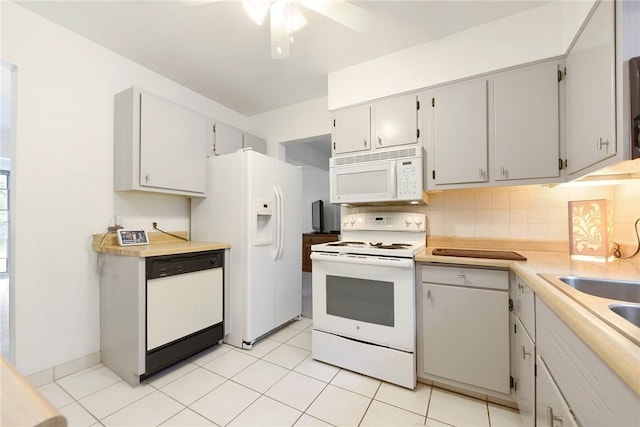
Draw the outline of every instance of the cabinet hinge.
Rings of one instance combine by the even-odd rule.
[[[420,138],[420,129],[417,129],[417,138]]]
[[[434,170],[432,170],[432,179],[434,179],[435,181],[436,175],[436,171]]]
[[[336,121],[334,118],[333,123],[333,127],[337,126],[336,125]]]
[[[333,147],[334,151],[336,148],[336,144],[337,143],[333,142]]]
[[[514,323],[514,334],[517,334],[517,323]]]
[[[432,97],[432,107],[435,107],[435,97]]]
[[[508,306],[509,312],[512,312],[513,310],[513,301],[510,297],[508,301]]]
[[[563,72],[560,70],[557,71],[557,76],[558,82],[561,82],[563,79]]]
[[[511,389],[515,389],[516,387],[515,381],[513,377],[511,375],[510,377],[510,387]]]
[[[420,102],[418,99],[416,102],[416,109],[419,110],[420,110]]]
[[[563,75],[566,79],[567,74],[567,70],[566,67],[564,67],[563,71]]]
[[[213,124],[212,127],[213,132],[216,133],[216,124]]]
[[[537,377],[537,364],[534,364],[534,377]]]

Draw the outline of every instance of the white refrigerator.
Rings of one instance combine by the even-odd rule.
[[[301,314],[301,242],[303,209],[302,202],[302,177],[300,168],[248,149],[233,153],[208,158],[207,198],[201,199],[193,198],[191,202],[191,239],[201,241],[230,242],[228,281],[224,284],[225,310],[224,316],[225,342],[238,347],[250,348],[256,339],[295,318]]]

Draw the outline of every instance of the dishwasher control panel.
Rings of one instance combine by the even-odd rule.
[[[146,260],[146,280],[182,274],[210,269],[221,268],[224,266],[224,250],[215,250],[213,251],[208,251],[149,257]]]

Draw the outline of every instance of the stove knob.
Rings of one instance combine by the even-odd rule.
[[[349,222],[349,216],[345,216],[343,220],[343,226],[347,226],[347,225]]]
[[[412,219],[409,217],[408,216],[405,220],[405,224],[408,226],[410,226],[412,222]]]
[[[350,224],[353,226],[356,222],[356,219],[352,217],[350,220]]]
[[[422,219],[423,218],[417,217],[414,219],[414,223],[419,227],[422,223]]]

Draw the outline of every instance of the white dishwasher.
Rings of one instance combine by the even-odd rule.
[[[152,257],[146,258],[146,316],[145,373],[141,379],[169,366],[221,341],[223,337],[223,282],[224,250],[209,251]]]

